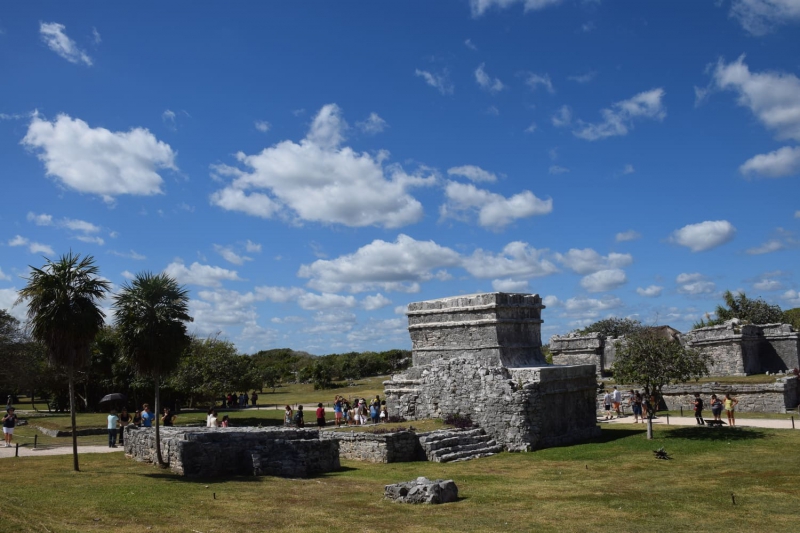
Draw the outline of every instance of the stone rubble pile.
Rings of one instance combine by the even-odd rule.
[[[395,502],[403,503],[422,504],[440,504],[458,501],[458,489],[453,480],[433,480],[423,477],[418,477],[415,481],[386,485],[384,494],[386,498]]]

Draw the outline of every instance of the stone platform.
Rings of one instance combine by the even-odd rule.
[[[547,364],[541,352],[541,310],[545,308],[538,294],[485,293],[412,303],[408,308],[409,330],[411,336],[413,367],[383,383],[389,415],[399,415],[409,419],[435,418],[456,413],[469,416],[507,451],[524,451],[576,442],[600,435],[595,416],[595,365],[554,366]]]

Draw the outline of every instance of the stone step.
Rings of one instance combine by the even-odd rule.
[[[464,437],[484,435],[485,431],[481,428],[472,428],[474,429],[458,430],[438,430],[423,434],[420,434],[420,443],[424,445],[430,443],[459,436]]]
[[[475,436],[463,436],[465,437],[456,436],[449,438],[423,444],[423,448],[429,451],[433,451],[460,446],[479,444],[484,443],[492,439],[487,435],[477,435]]]
[[[459,452],[466,452],[496,446],[497,442],[492,438],[487,436],[487,438],[473,443],[465,444],[461,444],[429,451],[428,454],[429,457],[441,457]]]
[[[503,447],[496,443],[494,446],[489,446],[472,450],[455,451],[449,454],[436,458],[434,462],[449,462],[464,461],[493,455],[502,451]]]

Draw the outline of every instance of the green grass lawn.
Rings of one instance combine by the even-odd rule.
[[[655,441],[644,440],[643,430],[608,426],[598,441],[522,454],[503,453],[489,458],[450,464],[426,463],[372,464],[345,460],[341,471],[305,480],[243,477],[211,480],[190,480],[126,458],[121,454],[83,455],[81,473],[71,472],[71,456],[2,459],[0,466],[3,502],[0,506],[0,530],[20,532],[149,531],[157,532],[340,531],[346,532],[533,531],[565,533],[591,531],[633,532],[722,531],[727,532],[794,531],[800,518],[800,456],[795,452],[800,445],[800,432],[750,429],[657,428]],[[455,479],[462,500],[441,506],[408,506],[382,500],[383,485],[422,476]],[[655,460],[651,451],[662,446],[674,457],[669,461]]]
[[[284,407],[287,403],[293,406],[297,404],[315,404],[322,402],[327,406],[333,403],[335,395],[340,395],[352,400],[355,397],[371,399],[377,394],[383,398],[383,382],[390,378],[390,376],[376,376],[361,379],[357,381],[355,386],[348,386],[344,383],[338,384],[343,386],[326,390],[314,390],[313,384],[291,384],[277,388],[274,393],[268,390],[259,395],[259,405]]]

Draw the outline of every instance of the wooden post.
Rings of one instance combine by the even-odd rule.
[[[19,443],[16,443],[15,457],[19,457]]]
[[[38,448],[37,447],[38,438],[38,434],[35,434],[34,439],[34,449]]]
[[[669,425],[670,424],[669,420],[669,416],[668,412],[666,416],[667,420],[667,424]]]

